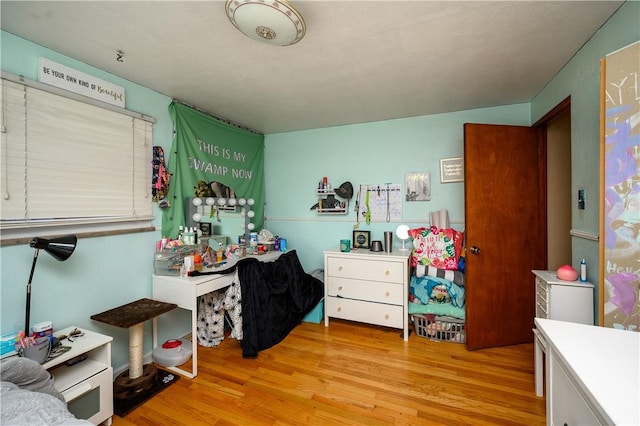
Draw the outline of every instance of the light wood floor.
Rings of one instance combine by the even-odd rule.
[[[412,333],[407,343],[403,341],[398,330],[332,319],[328,329],[322,324],[303,323],[279,344],[260,353],[256,359],[242,359],[240,343],[227,337],[218,348],[198,348],[198,376],[192,380],[184,377],[133,411],[124,418],[114,416],[113,426],[142,425],[451,425],[543,425],[545,421],[545,400],[534,395],[533,343],[469,352],[462,343],[436,342]]]

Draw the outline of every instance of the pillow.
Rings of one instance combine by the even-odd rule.
[[[442,229],[433,226],[429,228],[420,228],[410,229],[409,234],[413,239],[413,250],[411,260],[411,266],[414,267],[418,265],[431,266],[442,269],[449,270],[458,270],[458,262],[462,248],[463,238],[463,233],[450,228]]]

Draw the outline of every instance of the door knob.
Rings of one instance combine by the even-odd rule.
[[[472,246],[470,249],[471,253],[474,254],[478,255],[480,252],[480,248],[479,248],[476,246]]]

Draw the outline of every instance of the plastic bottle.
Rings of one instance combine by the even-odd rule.
[[[216,262],[222,262],[223,260],[223,253],[224,255],[223,244],[221,243],[219,243],[219,245],[218,249],[216,253]]]
[[[580,263],[580,282],[587,282],[587,273],[586,269],[587,267],[586,262],[587,261],[583,258]]]
[[[191,227],[190,230],[190,245],[196,245],[196,229],[195,227]]]

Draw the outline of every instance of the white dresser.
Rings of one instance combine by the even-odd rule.
[[[551,319],[593,325],[594,319],[593,284],[586,282],[560,280],[556,275],[556,271],[534,270],[536,298],[536,318]],[[543,396],[543,355],[546,350],[546,343],[534,327],[535,359],[535,387],[537,396]]]
[[[547,402],[547,425],[640,425],[640,419],[640,355],[640,333],[635,332],[555,320],[536,319],[535,323],[538,331],[547,344],[546,374],[547,384]]]
[[[402,329],[404,340],[408,340],[408,312],[409,258],[411,251],[381,252],[373,252],[363,249],[357,249],[347,253],[336,250],[324,251],[325,278],[325,326],[329,326],[330,317]]]

